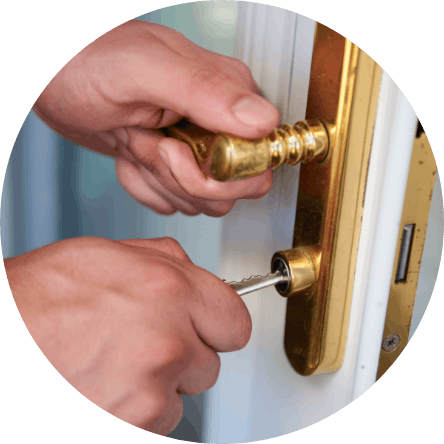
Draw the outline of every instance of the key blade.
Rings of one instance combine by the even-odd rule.
[[[275,285],[281,282],[287,281],[287,277],[283,275],[282,271],[278,271],[271,273],[266,276],[253,276],[240,282],[232,282],[228,283],[240,296],[270,286]]]

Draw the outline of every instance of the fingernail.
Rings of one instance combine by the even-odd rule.
[[[118,128],[112,131],[114,136],[118,139],[121,140],[119,141],[125,145],[128,145],[129,141],[129,136],[127,130],[124,128]]]
[[[232,109],[236,117],[242,122],[249,125],[255,125],[262,124],[270,119],[270,117],[275,110],[273,106],[264,99],[257,97],[244,97],[234,105]]]
[[[112,148],[116,148],[118,145],[118,141],[115,137],[108,133],[103,132],[97,134],[98,136],[99,137]]]
[[[158,147],[158,151],[161,158],[168,168],[170,168],[170,162],[167,153],[160,147]]]

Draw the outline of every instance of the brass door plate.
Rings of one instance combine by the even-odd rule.
[[[398,245],[393,272],[382,343],[377,378],[378,379],[386,372],[407,345],[415,299],[423,250],[428,222],[431,201],[437,169],[434,157],[429,143],[426,134],[422,133],[414,142],[401,222],[398,239]],[[411,234],[411,242],[408,242],[408,234]]]
[[[293,248],[304,247],[317,252],[317,280],[306,295],[288,297],[285,332],[285,350],[292,367],[303,376],[335,371],[342,365],[346,342],[365,190],[366,177],[377,107],[382,70],[374,61],[348,40],[323,25],[318,24],[316,29],[306,119],[318,118],[327,125],[330,149],[327,158],[321,163],[301,164]]]

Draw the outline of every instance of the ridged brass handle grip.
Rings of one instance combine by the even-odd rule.
[[[295,165],[301,162],[322,161],[327,155],[329,147],[327,129],[320,120],[300,121],[294,125],[284,124],[274,130],[267,136],[256,139],[247,139],[224,133],[216,134],[184,121],[167,129],[167,135],[187,143],[192,149],[197,162],[202,172],[208,162],[210,174],[217,181],[223,181],[247,178],[261,174],[268,168],[277,168],[284,164]]]

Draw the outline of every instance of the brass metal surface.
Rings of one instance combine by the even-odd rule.
[[[294,125],[286,124],[282,125],[263,138],[255,139],[247,139],[223,133],[217,134],[205,130],[195,125],[185,121],[167,129],[167,135],[187,143],[192,149],[197,162],[203,172],[206,163],[210,161],[210,176],[219,181],[223,181],[247,178],[261,174],[268,168],[277,168],[284,164],[295,165],[301,162],[322,161],[328,153],[328,136],[327,131],[323,123],[315,118],[311,120],[299,122]]]
[[[263,172],[267,167],[276,168],[285,163],[292,165],[302,161],[299,186],[293,249],[276,253],[273,259],[278,258],[285,263],[291,277],[289,285],[278,284],[278,291],[288,298],[285,331],[285,350],[290,363],[297,372],[305,376],[335,371],[342,365],[345,349],[365,193],[365,186],[382,71],[376,63],[345,38],[319,23],[316,30],[306,116],[307,120],[294,125],[283,125],[262,139],[242,139],[226,134],[216,135],[188,123],[183,123],[169,129],[168,135],[184,141],[191,146],[201,170],[209,171],[214,178],[222,181],[254,176]]]
[[[190,123],[186,121],[182,121],[177,124],[166,129],[168,136],[188,144],[192,150],[197,163],[202,171],[204,166],[210,158],[211,153],[210,148],[216,136],[216,134]]]
[[[295,296],[288,292],[285,334],[285,348],[288,359],[295,370],[303,376],[334,371],[341,367],[345,351],[357,253],[361,224],[367,169],[370,155],[371,141],[375,119],[382,71],[376,63],[345,38],[319,23],[316,28],[306,119],[317,118],[324,122],[328,129],[330,148],[324,162],[303,164],[301,168],[294,237],[294,248],[302,248],[317,252],[316,261],[317,278],[309,292],[302,296]]]
[[[288,276],[288,283],[275,285],[277,290],[283,297],[302,295],[309,292],[316,280],[319,273],[320,252],[318,248],[308,247],[300,247],[288,250],[276,252],[273,256],[272,261],[272,272],[276,271],[281,259],[285,264]]]
[[[390,367],[407,345],[416,293],[426,232],[428,223],[430,207],[437,169],[434,157],[429,143],[426,134],[422,133],[419,137],[415,139],[410,167],[398,240],[398,247],[394,265],[382,343],[377,378],[379,379]],[[410,225],[415,225],[407,268],[406,278],[402,280],[397,279],[398,266],[404,227]],[[385,339],[398,336],[396,347],[387,347],[384,343]]]

